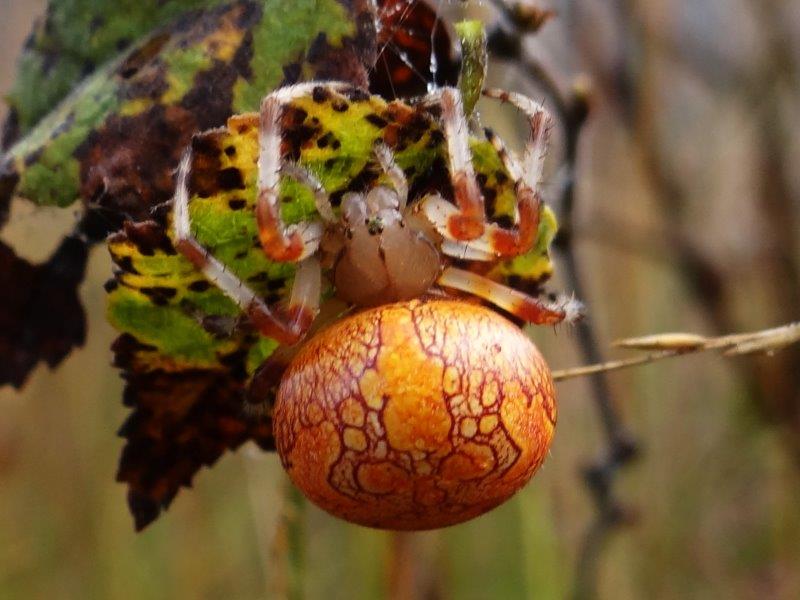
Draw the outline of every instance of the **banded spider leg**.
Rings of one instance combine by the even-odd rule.
[[[272,92],[262,100],[259,120],[258,193],[255,210],[259,239],[266,255],[273,261],[298,263],[287,308],[281,311],[270,308],[257,294],[200,245],[192,235],[188,210],[189,200],[188,180],[191,167],[191,150],[186,151],[179,167],[174,205],[174,229],[177,249],[184,255],[247,314],[258,331],[285,344],[296,344],[307,331],[319,311],[321,287],[321,269],[316,254],[324,229],[324,222],[312,221],[287,226],[283,221],[280,212],[279,194],[281,173],[296,179],[312,190],[318,212],[323,221],[335,221],[335,217],[327,195],[319,181],[309,172],[298,165],[284,161],[281,152],[281,118],[284,107],[294,99],[312,93],[320,84],[336,90],[349,87],[346,83],[333,82],[322,84],[315,82],[284,87]]]
[[[444,254],[467,260],[490,261],[523,254],[532,248],[538,232],[539,214],[542,202],[537,189],[541,175],[552,120],[543,106],[519,94],[497,90],[486,90],[485,95],[514,104],[528,117],[531,133],[521,162],[488,130],[487,137],[496,149],[515,185],[518,216],[516,227],[506,228],[486,221],[483,202],[471,162],[468,144],[468,127],[457,91],[451,88],[444,88],[429,98],[426,102],[438,102],[442,108],[442,119],[448,146],[449,168],[455,196],[456,207],[436,194],[423,200],[422,210],[444,238],[441,249]],[[533,297],[470,271],[448,265],[436,281],[441,286],[460,290],[482,298],[529,323],[540,324],[553,324],[563,321],[573,321],[581,316],[582,304],[570,298],[560,298],[553,302]],[[463,220],[477,215],[478,206],[481,211],[482,232],[475,236],[464,235]]]
[[[472,164],[469,146],[469,131],[458,91],[453,88],[443,88],[424,99],[426,105],[440,105],[442,123],[447,144],[448,166],[455,197],[455,206],[437,195],[433,195],[423,200],[423,211],[447,242],[476,242],[470,245],[472,250],[483,249],[487,256],[498,257],[513,257],[527,252],[535,243],[538,227],[541,201],[536,189],[541,168],[539,163],[528,160],[528,155],[543,158],[543,151],[526,152],[526,160],[521,168],[510,153],[503,151],[501,155],[508,171],[514,180],[517,199],[517,224],[511,227],[502,227],[487,220],[483,199]],[[529,117],[533,136],[529,146],[533,148],[545,149],[549,127],[549,117],[543,107],[536,105],[536,110]]]

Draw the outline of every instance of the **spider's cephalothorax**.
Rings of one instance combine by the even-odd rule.
[[[388,103],[341,82],[313,82],[281,88],[264,98],[258,120],[257,196],[255,208],[259,242],[270,261],[298,264],[287,307],[273,308],[213,256],[193,237],[189,213],[191,150],[186,153],[179,169],[174,211],[174,246],[242,309],[261,333],[285,344],[294,344],[304,336],[320,309],[322,272],[328,272],[338,298],[362,307],[418,297],[433,288],[446,293],[456,291],[480,297],[527,322],[544,324],[577,317],[578,304],[565,299],[554,303],[535,298],[478,274],[488,268],[464,269],[462,263],[488,266],[527,253],[535,244],[542,205],[537,191],[549,128],[549,117],[542,106],[519,94],[487,90],[486,95],[513,103],[528,117],[532,134],[520,160],[505,148],[497,137],[487,134],[513,183],[516,201],[509,224],[488,220],[486,203],[471,160],[469,131],[458,90],[444,87],[411,105],[398,101]],[[309,116],[312,108],[323,105],[342,118],[342,127],[369,128],[372,158],[364,160],[374,166],[362,187],[338,197],[338,208],[316,174],[295,160],[308,145],[336,147],[344,162],[351,161],[354,150],[328,134],[314,137],[320,119]],[[409,199],[408,170],[399,162],[411,139],[431,151],[442,146],[450,183],[439,189],[428,189]],[[289,225],[284,222],[280,197],[282,176],[313,190],[316,218]],[[287,140],[283,133],[294,126],[292,138]]]
[[[323,238],[322,246],[324,261],[332,266],[332,279],[337,296],[343,300],[361,306],[376,305],[419,297],[433,285],[440,271],[440,258],[431,233],[424,230],[424,224],[414,217],[406,219],[408,186],[402,171],[394,164],[390,151],[380,144],[376,149],[376,155],[394,188],[379,185],[364,193],[349,193],[343,196],[341,225],[337,226],[334,219]]]

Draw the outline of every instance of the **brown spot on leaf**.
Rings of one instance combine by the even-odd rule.
[[[115,259],[115,263],[121,271],[135,275],[139,274],[133,265],[132,257],[128,256],[123,256],[118,259]]]
[[[193,158],[189,188],[191,193],[195,193],[203,198],[209,197],[219,192],[219,179],[217,175],[221,167],[220,158],[220,152],[222,133],[218,131],[212,131],[194,137],[192,141],[192,148]]]
[[[172,196],[174,185],[172,172],[194,128],[195,118],[189,111],[176,106],[163,107],[159,104],[134,117],[124,117],[114,116],[108,119],[104,126],[91,134],[77,152],[80,163],[81,196],[95,204],[133,219],[142,220],[148,218],[150,207],[167,200]]]
[[[154,286],[152,287],[141,287],[139,291],[148,297],[152,302],[158,306],[162,306],[167,305],[172,298],[177,294],[177,290],[173,288],[161,286]]]
[[[349,103],[342,98],[338,98],[333,100],[331,105],[332,109],[336,112],[342,112],[340,113],[346,112],[349,108]]]
[[[175,254],[175,250],[162,225],[154,221],[146,221],[137,223],[128,221],[124,223],[122,231],[113,234],[109,239],[109,244],[116,244],[128,241],[136,246],[139,253],[145,256],[153,256],[158,250],[167,254]]]
[[[303,149],[310,147],[314,139],[318,137],[322,131],[321,125],[311,123],[311,121],[306,121],[308,114],[305,110],[289,106],[284,111],[281,119],[281,123],[283,134],[281,152],[292,160],[298,160]]]
[[[382,129],[388,124],[387,121],[378,115],[373,113],[370,113],[364,117],[369,123],[373,125],[377,128]]]
[[[171,36],[167,31],[151,38],[138,48],[137,48],[124,60],[117,70],[117,75],[123,79],[131,79],[138,74],[142,68],[156,58],[163,47],[169,41]]]
[[[0,228],[4,225],[8,217],[12,196],[18,182],[19,177],[13,167],[13,163],[10,160],[4,164],[0,164]]]
[[[229,191],[235,189],[245,189],[244,179],[242,173],[239,169],[233,167],[229,167],[218,172],[218,184],[220,189],[224,191]]]
[[[379,177],[379,173],[374,164],[368,163],[348,184],[347,189],[351,191],[364,191],[372,187],[374,183]]]
[[[20,134],[19,114],[16,108],[10,107],[7,117],[3,125],[1,134],[0,135],[0,150],[6,150],[17,140]]]
[[[322,149],[328,147],[335,138],[332,132],[329,131],[317,139],[317,147]]]
[[[329,99],[331,94],[329,90],[325,87],[321,85],[313,87],[312,94],[312,98],[315,103],[323,103]]]
[[[200,293],[210,289],[211,285],[207,280],[203,279],[204,280],[198,280],[191,283],[188,287],[189,290],[195,292]]]

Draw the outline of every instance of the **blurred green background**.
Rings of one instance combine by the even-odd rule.
[[[562,17],[533,40],[529,49],[565,89],[575,73],[586,72],[594,83],[593,111],[580,143],[575,244],[592,323],[604,348],[620,337],[675,330],[712,334],[763,328],[798,318],[800,171],[792,168],[800,157],[797,72],[799,27],[795,2],[649,0],[628,4],[572,3],[554,2]],[[286,547],[280,520],[295,509],[276,458],[247,447],[197,475],[194,491],[181,493],[168,513],[142,534],[134,535],[122,487],[113,481],[121,441],[114,434],[124,417],[119,376],[109,365],[113,331],[104,320],[103,282],[110,276],[110,258],[101,247],[93,255],[82,295],[90,317],[89,342],[52,373],[40,367],[22,392],[0,391],[0,598],[272,598],[287,594]],[[613,397],[627,427],[642,445],[642,457],[619,475],[616,492],[637,515],[633,524],[613,531],[597,556],[599,598],[799,598],[800,590],[800,363],[794,350],[775,355],[726,361],[715,356],[693,356],[610,375]],[[500,509],[470,523],[434,533],[397,535],[344,524],[307,505],[303,511],[305,562],[303,585],[308,598],[423,598],[468,599],[564,598],[574,593],[579,552],[594,512],[580,470],[605,450],[588,382],[582,380],[559,384],[559,425],[551,457],[528,487]],[[2,236],[28,258],[46,257],[75,218],[75,212],[36,209],[18,200]],[[12,85],[16,55],[43,1],[0,0],[0,94]],[[575,335],[565,327],[531,332],[555,369],[579,364]],[[520,128],[514,114],[482,104],[483,118],[510,140]],[[491,84],[532,92],[514,67],[491,64]],[[688,270],[687,254],[695,254],[719,280],[717,295],[702,294],[704,278]],[[548,190],[557,190],[560,175],[555,145]],[[490,8],[478,6],[475,13],[492,21]]]

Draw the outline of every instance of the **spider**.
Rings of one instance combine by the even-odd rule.
[[[552,302],[525,294],[475,272],[530,250],[535,243],[542,204],[538,190],[551,120],[544,107],[523,95],[500,90],[485,90],[485,95],[514,105],[527,117],[532,135],[519,159],[489,129],[485,132],[514,182],[517,214],[512,224],[490,222],[470,154],[469,129],[458,90],[447,86],[410,103],[395,101],[395,111],[383,112],[382,133],[371,150],[382,175],[362,190],[345,193],[338,211],[315,173],[288,157],[283,125],[288,107],[299,102],[331,105],[336,112],[345,113],[355,105],[377,101],[351,84],[333,81],[305,83],[278,88],[263,99],[258,120],[257,196],[255,210],[260,246],[271,261],[298,265],[286,307],[271,306],[202,246],[191,230],[189,185],[193,158],[191,146],[184,154],[178,169],[173,212],[174,247],[237,305],[260,333],[290,347],[302,340],[320,312],[323,272],[329,275],[336,297],[355,307],[373,306],[435,294],[464,293],[478,297],[531,324],[551,324],[578,319],[580,303],[564,297]],[[407,177],[396,161],[398,121],[421,121],[424,128],[440,123],[453,201],[434,191],[410,198]],[[318,218],[287,226],[282,217],[279,195],[281,176],[291,178],[312,190]],[[484,266],[473,270],[461,268],[465,264]]]

